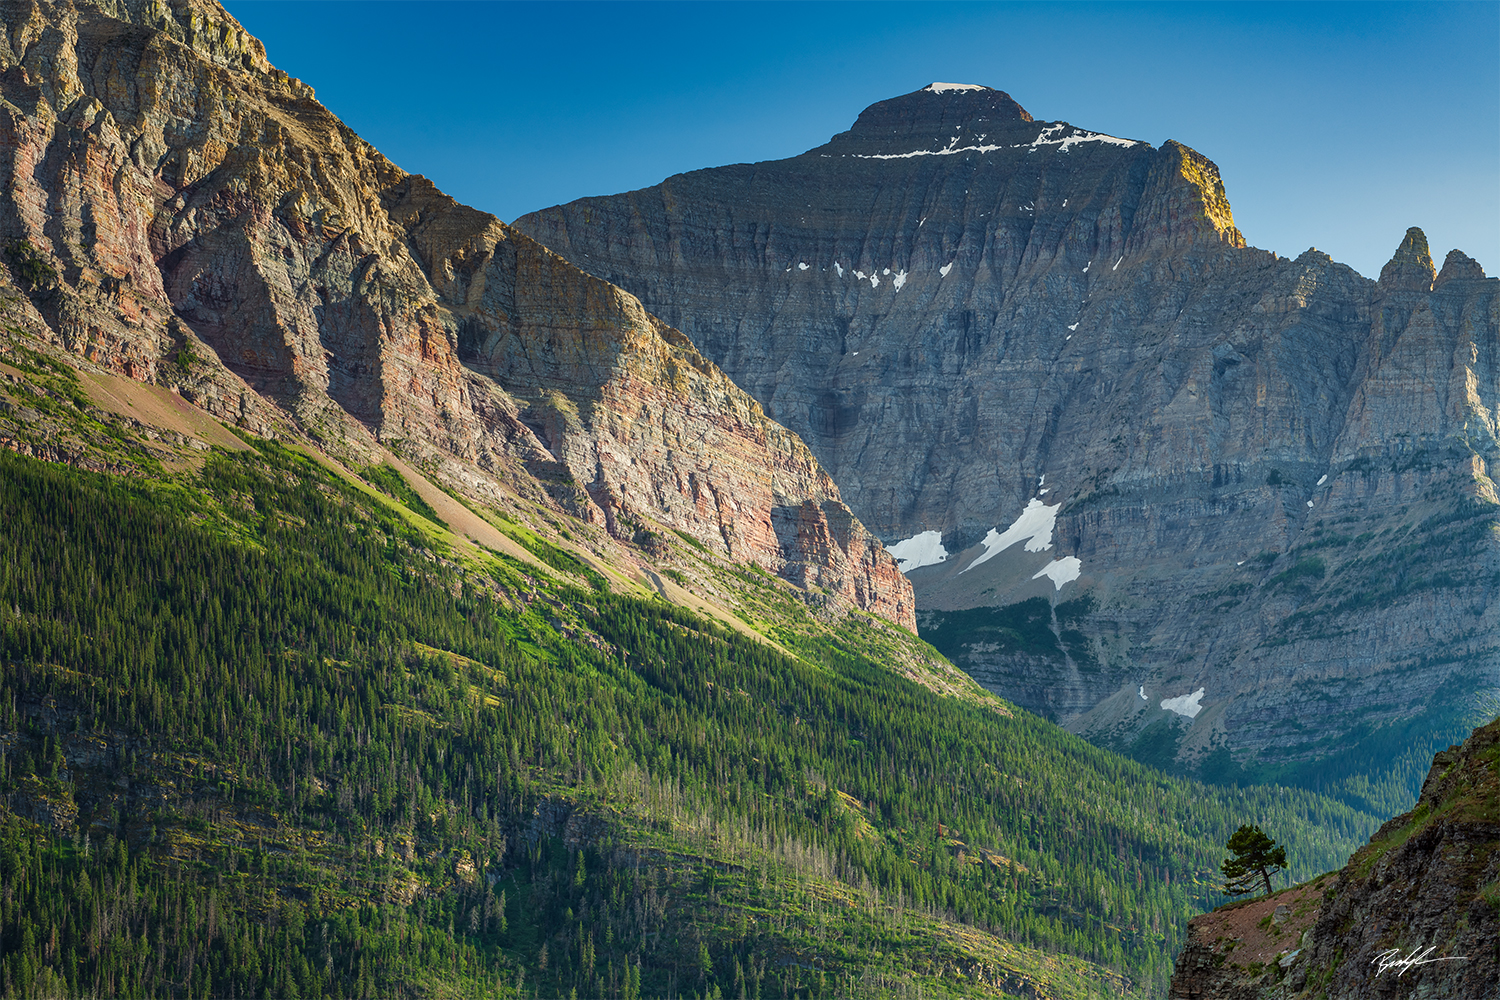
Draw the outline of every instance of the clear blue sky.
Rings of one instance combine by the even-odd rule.
[[[1500,5],[1490,0],[1455,3],[785,3],[543,3],[227,0],[230,11],[265,43],[272,63],[315,86],[320,100],[402,168],[426,175],[456,198],[506,219],[582,196],[631,190],[693,168],[792,156],[846,129],[868,104],[940,81],[985,84],[1007,91],[1035,116],[1158,144],[1174,138],[1213,158],[1221,168],[1237,223],[1252,244],[1293,257],[1311,245],[1373,277],[1412,224],[1427,231],[1437,261],[1455,245],[1500,273]]]

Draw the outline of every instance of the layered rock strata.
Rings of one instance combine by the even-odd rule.
[[[259,433],[294,433],[354,457],[388,445],[478,500],[509,489],[590,520],[626,542],[655,526],[678,529],[731,558],[759,564],[832,602],[913,625],[910,587],[880,545],[842,503],[838,489],[805,445],[633,296],[581,271],[493,217],[455,203],[425,179],[399,170],[316,102],[311,89],[268,64],[262,45],[210,0],[104,0],[72,4],[0,3],[1,236],[13,281],[28,292],[27,315],[67,349],[132,378],[175,386],[215,416]]]
[[[523,217],[516,225],[585,268],[636,293],[806,441],[839,483],[854,512],[904,555],[929,639],[993,689],[1098,740],[1160,763],[1196,767],[1229,751],[1227,766],[1276,767],[1346,749],[1352,734],[1453,730],[1478,689],[1500,687],[1500,565],[1492,481],[1500,390],[1500,283],[1456,250],[1437,273],[1420,230],[1411,230],[1376,282],[1312,249],[1292,260],[1245,246],[1214,163],[1174,141],[1155,146],[1031,117],[1002,91],[940,84],[869,107],[850,130],[793,159],[699,170],[635,192],[582,200]],[[1050,530],[998,551],[984,541],[1014,539],[1033,502],[1049,511]]]
[[[1169,996],[1183,1000],[1287,1000],[1318,997],[1328,1000],[1364,1000],[1397,996],[1483,999],[1500,995],[1500,721],[1436,756],[1415,809],[1386,823],[1341,871],[1261,900],[1226,907],[1190,921],[1187,943],[1179,954]]]

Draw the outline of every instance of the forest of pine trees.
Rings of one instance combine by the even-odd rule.
[[[1296,878],[1337,867],[1377,820],[1307,790],[1221,788],[1168,777],[1093,747],[1034,717],[935,695],[840,641],[802,642],[793,657],[666,603],[541,580],[502,556],[478,565],[447,550],[408,518],[289,450],[257,440],[250,452],[214,453],[200,472],[176,482],[103,476],[0,453],[0,994],[7,996],[813,996],[962,994],[979,985],[1045,981],[1058,997],[1161,992],[1187,916],[1217,901],[1216,868],[1227,835],[1248,819],[1279,831]]]

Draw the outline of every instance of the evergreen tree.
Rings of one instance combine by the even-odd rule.
[[[1272,892],[1270,876],[1282,870],[1287,864],[1286,851],[1256,825],[1242,825],[1228,841],[1227,846],[1232,856],[1224,859],[1220,867],[1225,877],[1224,892],[1229,895],[1242,895],[1253,891],[1257,881],[1263,882],[1267,896]]]

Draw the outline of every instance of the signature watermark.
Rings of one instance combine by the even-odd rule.
[[[1377,966],[1377,976],[1394,969],[1398,978],[1414,967],[1440,962],[1468,960],[1466,956],[1430,957],[1436,949],[1436,945],[1425,948],[1415,948],[1408,954],[1403,954],[1400,948],[1389,949],[1378,954],[1370,961]]]

